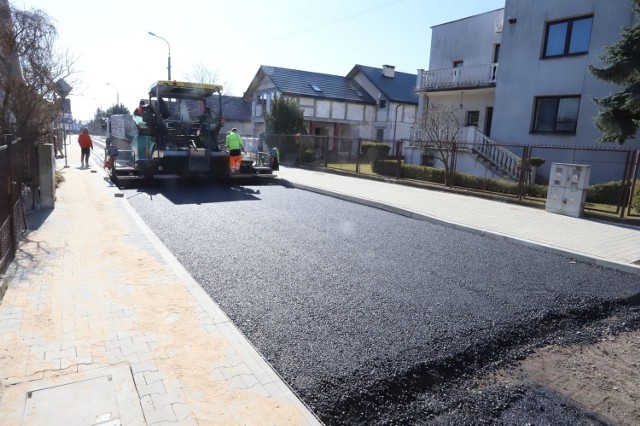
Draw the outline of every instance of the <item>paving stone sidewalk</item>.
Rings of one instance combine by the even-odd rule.
[[[29,215],[30,227],[36,227],[21,244],[9,275],[9,287],[0,305],[0,417],[2,425],[38,424],[43,418],[47,424],[108,424],[291,425],[319,424],[317,420],[202,289],[195,282],[130,208],[124,199],[114,196],[117,190],[104,180],[102,173],[80,168],[80,155],[75,138],[67,146],[69,168],[63,168],[64,159],[57,162],[65,181],[58,191],[55,209]]]

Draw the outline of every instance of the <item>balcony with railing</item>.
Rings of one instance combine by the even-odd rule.
[[[490,87],[495,86],[497,77],[498,67],[498,63],[491,64],[432,70],[419,70],[418,91],[441,90],[482,87]]]

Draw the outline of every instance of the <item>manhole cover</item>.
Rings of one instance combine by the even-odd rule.
[[[76,425],[80,426],[95,425],[109,425],[117,426],[121,425],[120,417],[112,375],[91,379],[43,389],[27,393],[23,421],[23,425]]]

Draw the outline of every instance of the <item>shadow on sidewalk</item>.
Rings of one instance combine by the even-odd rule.
[[[31,213],[27,215],[27,229],[31,231],[38,230],[50,215],[53,211],[53,209],[42,209],[42,208],[38,210]]]

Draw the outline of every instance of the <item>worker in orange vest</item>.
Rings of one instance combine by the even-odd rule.
[[[236,128],[234,127],[231,131],[226,137],[226,145],[229,151],[230,159],[230,168],[232,173],[238,173],[241,164],[242,158],[241,151],[246,153],[243,143],[242,139],[238,133]]]

